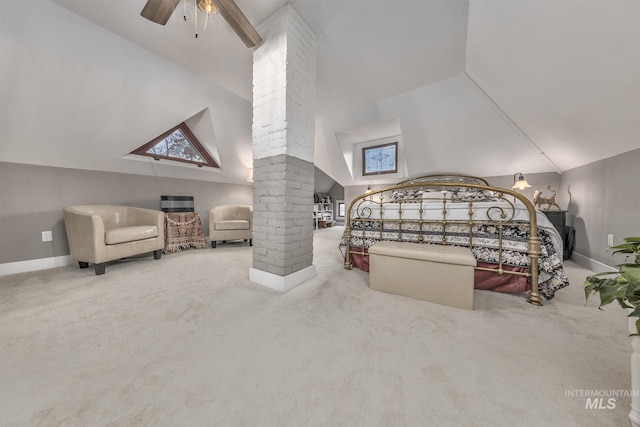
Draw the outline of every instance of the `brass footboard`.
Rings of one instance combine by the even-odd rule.
[[[538,226],[534,205],[523,195],[513,190],[489,186],[482,178],[454,175],[431,175],[406,181],[398,185],[369,192],[354,198],[346,213],[345,234],[346,244],[344,266],[348,269],[352,269],[352,254],[368,256],[366,241],[393,240],[448,245],[467,246],[473,249],[482,247],[475,241],[474,232],[480,228],[496,233],[495,243],[489,243],[492,249],[497,251],[497,269],[479,267],[475,269],[494,272],[499,275],[510,274],[527,276],[530,284],[528,300],[531,304],[542,305],[538,285],[538,266],[541,253],[541,242],[538,236]],[[528,230],[528,241],[518,243],[529,259],[529,272],[504,271],[504,256],[505,245],[503,233],[510,227],[524,228]],[[356,250],[351,243],[353,239],[362,240],[362,245]]]

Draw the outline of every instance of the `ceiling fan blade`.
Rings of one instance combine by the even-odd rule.
[[[181,0],[148,0],[141,13],[141,16],[151,21],[164,26]]]
[[[237,5],[234,0],[214,0],[221,14],[247,47],[254,47],[262,43],[262,38],[255,29]]]

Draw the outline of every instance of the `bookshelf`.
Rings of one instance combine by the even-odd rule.
[[[314,225],[316,229],[330,227],[334,225],[334,218],[333,203],[314,203]]]

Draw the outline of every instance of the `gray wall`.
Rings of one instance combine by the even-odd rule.
[[[607,250],[607,234],[614,234],[614,244],[622,243],[625,236],[640,236],[640,150],[635,150],[630,152],[569,170],[563,173],[561,181],[561,193],[566,196],[569,209],[568,221],[576,228],[576,245],[575,252],[610,266],[623,262],[624,256],[613,257]]]
[[[337,201],[344,200],[344,196],[345,192],[343,186],[336,182],[331,188],[328,194],[331,198],[331,199],[334,204],[334,220],[336,220],[336,224],[340,225],[344,225],[344,218],[337,218],[338,210]]]
[[[339,200],[343,200],[344,198],[344,188],[341,184],[335,183],[331,188],[328,194],[331,198],[332,201]]]
[[[548,190],[548,186],[551,186],[552,190],[556,191],[556,201],[562,209],[566,209],[566,203],[568,203],[568,198],[561,191],[561,175],[555,172],[543,173],[537,173],[529,174],[523,172],[524,177],[531,187],[521,191],[529,200],[533,200],[533,194],[535,190],[541,190],[544,196],[549,196],[553,193]],[[514,176],[511,175],[507,176],[500,176],[484,177],[492,186],[504,188],[511,188],[514,184]]]
[[[196,208],[201,215],[206,231],[208,221],[206,212],[210,206],[226,203],[252,203],[251,187],[198,181],[26,165],[0,162],[0,263],[68,255],[68,250],[61,209],[68,205],[88,203],[123,204],[158,209],[160,194],[194,195]],[[525,174],[525,178],[533,186],[524,193],[531,198],[534,189],[546,190],[548,184],[558,190],[557,200],[561,207],[569,210],[568,223],[576,228],[576,253],[608,265],[613,265],[622,262],[623,258],[613,258],[607,250],[607,234],[614,234],[614,243],[619,244],[625,236],[640,235],[640,221],[637,216],[640,206],[640,149],[573,169],[563,173]],[[358,195],[366,191],[366,186],[346,186],[344,190],[344,199],[347,205]],[[513,183],[513,176],[498,176],[486,178],[493,186],[510,187]],[[53,230],[54,240],[48,243],[41,242],[41,231]]]
[[[237,185],[191,180],[50,167],[0,162],[0,264],[5,263],[68,255],[69,251],[62,213],[62,207],[81,204],[119,204],[160,210],[160,195],[187,195],[194,196],[196,211],[200,213],[206,234],[208,234],[208,209],[216,205],[229,203],[252,204],[252,189],[250,185]],[[41,232],[48,230],[53,232],[53,242],[42,242]]]

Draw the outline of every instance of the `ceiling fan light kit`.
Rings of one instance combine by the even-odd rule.
[[[203,32],[206,31],[207,25],[209,18],[217,14],[218,13],[218,9],[212,0],[193,0],[194,33],[195,38],[198,38],[199,35],[198,30],[198,11],[200,10],[204,15],[204,19]],[[185,22],[188,20],[187,6],[188,0],[182,0],[184,12],[183,13],[183,18]]]
[[[197,3],[198,8],[209,16],[214,15],[218,13],[218,9],[217,7],[212,0],[198,0]]]
[[[196,31],[195,37],[198,38],[197,28],[198,14],[198,10],[205,14],[205,20],[204,29],[206,30],[207,21],[210,16],[213,16],[219,12],[247,47],[255,47],[262,43],[262,39],[255,29],[237,5],[234,0],[194,0],[194,15]],[[141,13],[144,18],[164,26],[181,0],[148,0]],[[183,16],[185,21],[187,20],[186,5],[187,0],[183,0],[184,12]]]

